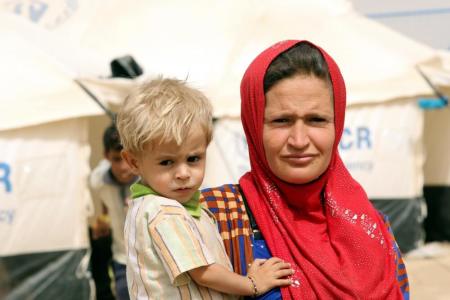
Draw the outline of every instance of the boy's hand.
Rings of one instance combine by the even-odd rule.
[[[290,264],[285,262],[281,258],[273,257],[267,260],[261,259],[256,259],[251,265],[248,270],[248,276],[252,278],[253,282],[256,286],[257,291],[258,295],[262,294],[266,292],[275,287],[289,285],[292,283],[290,279],[284,277],[294,274],[294,270],[290,268]]]

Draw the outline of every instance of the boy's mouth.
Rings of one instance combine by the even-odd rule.
[[[183,192],[192,190],[192,188],[188,187],[180,187],[182,188],[177,188],[176,191]]]

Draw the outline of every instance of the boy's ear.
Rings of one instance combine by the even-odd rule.
[[[134,154],[127,150],[122,150],[121,153],[122,159],[124,159],[126,163],[127,163],[131,170],[134,175],[140,175],[136,156]]]

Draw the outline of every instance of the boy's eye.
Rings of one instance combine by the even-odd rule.
[[[187,158],[187,162],[191,163],[198,162],[200,160],[200,156],[190,156]]]
[[[160,165],[164,166],[168,166],[174,163],[173,162],[172,160],[162,160],[164,161],[160,161],[159,164]]]

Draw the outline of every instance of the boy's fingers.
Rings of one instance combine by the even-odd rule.
[[[272,267],[276,269],[286,269],[291,267],[291,264],[283,261],[279,261],[275,262],[271,263],[273,264],[268,264]]]
[[[278,278],[285,277],[293,274],[295,272],[291,269],[282,269],[284,270],[280,270],[276,272],[275,271],[275,276]]]
[[[281,269],[287,269],[291,267],[291,264],[286,262],[284,262],[277,265],[277,267],[279,267]]]
[[[290,285],[292,284],[292,280],[288,279],[277,279],[276,284],[279,286],[283,286]]]
[[[273,257],[269,259],[268,262],[275,264],[276,263],[284,262],[281,258],[275,257]]]
[[[271,257],[273,258],[268,259],[266,263],[267,265],[274,266],[281,263],[285,263],[284,262],[282,259],[275,257]]]
[[[263,264],[268,260],[264,259],[255,259],[251,265],[253,265],[253,264],[258,266]]]

